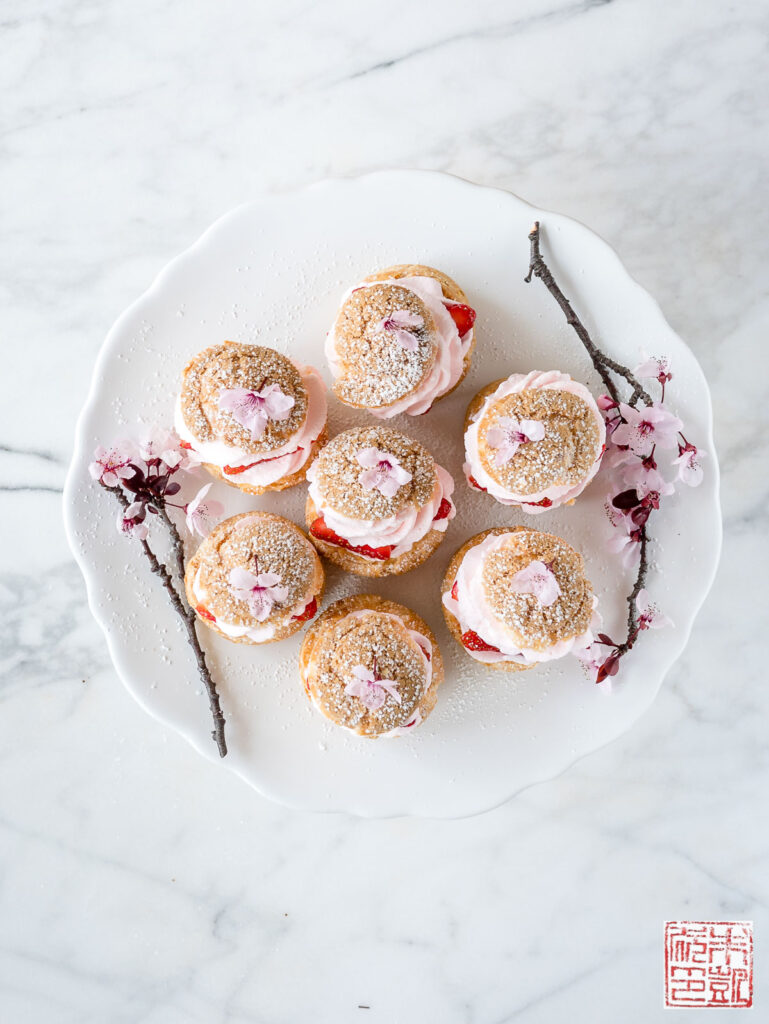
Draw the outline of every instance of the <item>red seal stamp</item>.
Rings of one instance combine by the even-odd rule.
[[[665,1007],[751,1007],[753,998],[753,922],[679,921],[668,921],[665,926]]]

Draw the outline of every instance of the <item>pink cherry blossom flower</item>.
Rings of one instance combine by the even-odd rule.
[[[148,525],[145,520],[146,514],[146,510],[145,505],[141,502],[133,502],[123,511],[118,515],[117,525],[118,531],[126,535],[135,537],[140,540],[144,540],[148,535],[149,530]]]
[[[660,357],[652,357],[647,359],[634,369],[634,374],[640,378],[655,378],[662,384],[669,382],[672,378],[672,374],[670,371],[670,359],[666,356]]]
[[[539,560],[534,560],[526,567],[515,574],[511,582],[511,589],[517,593],[533,595],[541,607],[548,607],[556,601],[561,593],[561,588],[550,567]]]
[[[607,411],[617,407],[618,403],[607,394],[600,394],[596,400],[596,403],[601,411]]]
[[[195,497],[184,507],[187,527],[190,533],[205,537],[210,533],[216,519],[224,513],[224,505],[216,499],[203,500],[213,484],[207,484],[199,490]]]
[[[620,403],[619,409],[625,422],[619,424],[612,434],[612,441],[617,445],[627,446],[635,455],[645,456],[655,444],[663,448],[671,448],[675,446],[678,434],[683,425],[681,421],[662,407],[659,403],[635,409],[624,403]]]
[[[227,389],[219,396],[218,407],[220,411],[229,412],[235,421],[250,431],[252,441],[261,438],[270,420],[279,421],[286,420],[295,404],[295,397],[285,394],[277,384],[270,384],[258,391],[254,391],[242,388]]]
[[[136,445],[129,441],[117,441],[109,449],[99,446],[94,451],[94,461],[89,464],[88,469],[91,478],[98,481],[106,487],[116,487],[122,479],[130,478],[134,472],[129,466],[137,457]]]
[[[703,469],[701,461],[708,454],[700,450],[694,445],[687,441],[684,445],[679,444],[679,452],[678,457],[672,460],[672,464],[678,466],[677,478],[687,485],[693,487],[699,486],[703,478]]]
[[[619,484],[622,489],[634,488],[641,499],[652,492],[665,496],[674,493],[675,487],[664,478],[655,465],[649,464],[635,456],[631,456],[631,458],[619,467],[616,474],[619,479]]]
[[[423,327],[424,322],[423,317],[407,310],[397,310],[380,320],[375,327],[376,332],[387,332],[392,334],[397,342],[407,351],[416,351],[418,347],[418,339],[411,329]]]
[[[236,598],[247,603],[252,614],[256,621],[261,622],[268,618],[274,606],[286,600],[289,592],[287,587],[283,586],[281,577],[274,572],[258,573],[258,562],[256,573],[239,567],[232,569],[228,578],[229,584]]]
[[[352,670],[352,676],[345,684],[345,694],[349,696],[358,697],[368,710],[375,711],[383,705],[388,693],[399,705],[402,701],[396,680],[382,679],[376,667],[372,670],[358,663]]]
[[[164,467],[172,471],[178,468],[183,459],[183,455],[179,448],[179,439],[176,434],[167,430],[154,431],[150,437],[139,441],[139,456],[148,466],[152,464],[156,465],[161,473],[165,471]]]
[[[356,459],[365,470],[359,475],[358,480],[365,490],[378,489],[385,497],[392,497],[396,494],[400,487],[411,481],[413,475],[403,468],[396,457],[371,446],[356,453]]]
[[[606,547],[611,553],[619,555],[622,563],[626,568],[632,565],[640,554],[641,529],[633,521],[629,511],[621,510],[613,506],[610,497],[604,507],[611,524],[614,528],[606,543]]]
[[[655,606],[651,604],[647,589],[641,589],[636,598],[636,607],[639,613],[638,626],[639,630],[654,629],[662,628],[673,625],[672,621]]]
[[[496,466],[503,466],[511,460],[521,445],[543,439],[545,435],[545,427],[541,421],[504,416],[499,419],[496,425],[487,431],[486,438],[490,447],[496,451],[494,461]]]

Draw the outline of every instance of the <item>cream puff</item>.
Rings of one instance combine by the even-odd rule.
[[[315,368],[298,365],[275,350],[261,346],[225,342],[200,352],[185,368],[175,414],[175,426],[183,447],[194,451],[211,474],[249,494],[285,489],[303,481],[307,467],[327,439],[326,424],[327,409],[325,385]]]
[[[489,529],[473,537],[457,551],[449,565],[442,587],[442,601],[445,618],[453,636],[470,657],[493,668],[518,671],[585,650],[592,642],[600,621],[596,612],[597,600],[586,576],[582,556],[561,538],[526,527]]]
[[[426,413],[435,401],[454,390],[468,371],[475,342],[475,311],[469,306],[464,292],[450,277],[436,269],[421,265],[398,265],[370,275],[348,290],[326,340],[326,353],[334,378],[333,389],[340,401],[355,408],[366,409],[378,418],[388,419],[398,414],[420,415]]]
[[[557,371],[533,371],[527,374],[516,374],[487,386],[470,402],[465,419],[465,475],[471,488],[488,493],[502,504],[517,506],[532,515],[575,501],[598,471],[606,440],[604,420],[594,398],[584,385]]]
[[[451,498],[454,487],[453,479],[418,442],[387,426],[371,426],[351,429],[333,438],[323,449],[308,470],[309,494],[306,507],[306,522],[311,539],[322,554],[345,570],[364,576],[380,576],[404,573],[423,563],[441,543],[448,525],[457,512]]]
[[[247,512],[221,522],[202,543],[187,565],[185,576],[185,588],[188,601],[202,623],[225,638],[237,643],[262,644],[284,639],[296,632],[316,614],[324,583],[324,572],[317,553],[301,529],[281,516],[264,512]]]
[[[405,735],[421,724],[435,706],[438,688],[444,677],[442,659],[434,635],[422,619],[406,607],[373,595],[356,595],[336,602],[323,612],[307,632],[300,653],[300,672],[307,696],[316,709],[338,726],[363,737],[380,738]]]

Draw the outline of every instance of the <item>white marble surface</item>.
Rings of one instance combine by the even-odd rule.
[[[0,27],[2,118],[0,285],[3,303],[4,400],[0,427],[0,508],[6,531],[0,592],[4,618],[0,731],[0,1017],[11,1024],[247,1024],[382,1022],[469,1024],[668,1020],[662,1007],[662,924],[666,918],[742,918],[756,921],[756,1021],[766,1016],[769,849],[766,738],[769,703],[761,646],[766,620],[766,407],[769,241],[765,188],[768,25],[763,1],[649,0],[442,3],[393,3],[386,12],[355,2],[299,3],[5,0]],[[118,312],[217,215],[257,192],[385,166],[421,166],[451,171],[579,217],[610,240],[700,358],[713,387],[726,528],[723,566],[686,651],[652,709],[628,736],[490,814],[460,822],[370,821],[294,814],[267,803],[147,717],[119,686],[64,541],[59,494],[76,417],[101,339]],[[725,1011],[690,1011],[687,1020],[733,1020]]]

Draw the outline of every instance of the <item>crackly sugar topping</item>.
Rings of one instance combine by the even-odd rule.
[[[313,464],[312,473],[323,503],[339,514],[359,519],[382,519],[393,515],[410,505],[421,507],[432,497],[436,480],[435,464],[432,456],[420,443],[384,425],[350,429],[337,436],[324,447]],[[365,487],[366,470],[357,456],[371,447],[395,458],[402,472],[400,479],[410,473],[410,480],[398,487],[397,491],[391,496],[378,487]]]
[[[522,647],[544,650],[556,642],[582,634],[588,628],[593,612],[592,588],[584,573],[584,563],[580,554],[560,538],[539,531],[519,530],[509,534],[504,546],[488,554],[484,559],[482,580],[485,597],[493,614],[514,632]],[[513,585],[515,575],[534,561],[540,561],[550,569],[560,588],[560,594],[554,602],[544,607],[533,594],[517,592]]]
[[[293,524],[279,516],[268,513],[253,513],[231,518],[222,523],[204,540],[195,557],[198,568],[196,589],[201,593],[206,608],[218,618],[235,626],[250,626],[280,622],[290,615],[301,601],[314,595],[319,586],[321,569],[314,548],[301,531]],[[274,605],[268,617],[257,622],[248,601],[238,597],[238,590],[231,585],[230,576],[233,569],[244,569],[251,573],[276,573],[281,591],[285,588],[285,598]]]
[[[217,440],[256,455],[267,453],[285,444],[290,437],[300,429],[307,416],[308,396],[301,375],[291,360],[272,349],[260,346],[226,342],[200,352],[185,368],[181,394],[181,409],[184,422],[197,440],[203,442]],[[219,400],[227,392],[238,388],[259,393],[273,383],[286,396],[295,400],[286,419],[268,419],[260,437],[254,438],[251,431],[230,413],[220,408]]]
[[[425,660],[402,620],[394,615],[371,610],[359,615],[348,615],[323,629],[312,656],[312,692],[323,713],[340,725],[358,731],[379,734],[403,725],[410,719],[419,704],[424,692],[427,676]],[[347,692],[359,665],[396,684],[400,704],[391,693],[386,691],[382,705],[375,709],[367,708],[363,700]]]
[[[599,427],[594,412],[582,398],[564,390],[536,388],[513,393],[491,404],[483,416],[478,430],[480,458],[485,471],[505,489],[520,495],[537,494],[553,486],[572,486],[584,480],[600,454],[601,446]],[[499,466],[495,448],[489,442],[488,431],[502,428],[506,419],[540,421],[544,427],[544,438],[521,443],[510,460]]]
[[[432,314],[422,299],[409,289],[396,284],[378,283],[353,290],[342,306],[333,327],[336,355],[342,373],[333,386],[340,399],[352,405],[375,408],[391,404],[416,389],[427,376],[434,362],[437,350],[436,327]],[[413,348],[399,340],[399,330],[384,327],[394,319],[396,323],[410,319],[408,333],[414,340]]]

